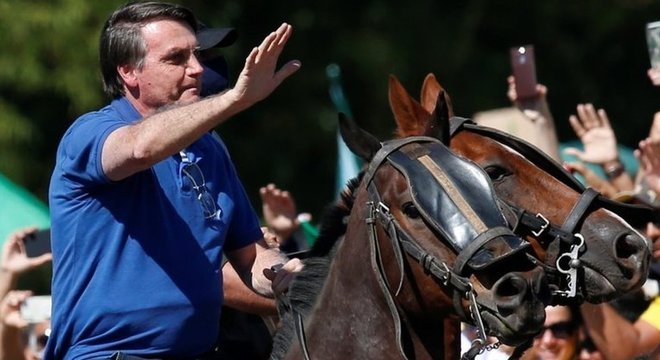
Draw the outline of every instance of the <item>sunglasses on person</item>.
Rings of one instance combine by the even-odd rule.
[[[182,173],[188,178],[196,194],[196,198],[201,204],[205,219],[211,219],[219,217],[221,214],[221,210],[217,205],[213,197],[207,188],[204,176],[199,166],[188,158],[186,153],[182,151],[180,154],[182,158],[183,167],[181,169]]]
[[[566,339],[572,334],[575,329],[575,324],[570,321],[562,321],[564,322],[559,322],[542,327],[541,332],[536,336],[538,337],[542,336],[547,330],[550,330],[552,334],[555,338]]]
[[[592,338],[585,338],[580,344],[580,349],[587,352],[588,353],[592,353],[598,351],[597,347],[595,345],[591,339]]]

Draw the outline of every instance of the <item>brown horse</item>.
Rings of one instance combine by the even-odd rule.
[[[624,211],[637,211],[637,215],[625,217],[643,223],[649,219],[649,212],[640,208],[624,207],[609,200],[590,189],[585,189],[557,163],[550,159],[533,146],[510,135],[471,123],[465,119],[451,117],[452,134],[450,148],[457,153],[477,163],[489,174],[498,197],[513,208],[509,218],[516,227],[515,231],[528,239],[533,246],[537,258],[547,266],[546,272],[554,275],[550,281],[563,287],[555,290],[559,302],[579,295],[590,302],[602,302],[639,288],[645,280],[650,260],[650,251],[644,238],[619,216],[605,208]],[[446,118],[432,116],[439,96],[446,93],[433,75],[429,74],[424,81],[421,93],[421,104],[411,97],[397,79],[391,75],[389,83],[389,101],[397,123],[397,135],[402,138],[435,133],[438,127],[444,127],[453,113],[450,101]]]
[[[447,350],[444,343],[455,344],[460,330],[451,326],[447,332],[448,340],[444,341],[447,320],[456,325],[458,319],[476,324],[484,332],[498,336],[505,343],[517,345],[539,331],[544,319],[544,309],[548,295],[543,271],[528,260],[529,244],[514,235],[507,226],[486,173],[473,163],[454,155],[438,138],[448,142],[448,132],[438,132],[432,137],[411,137],[382,143],[346,118],[340,120],[341,134],[351,150],[370,162],[359,183],[352,182],[353,194],[347,198],[351,209],[343,241],[337,243],[331,260],[313,258],[306,261],[305,268],[292,283],[289,291],[290,311],[284,316],[283,325],[274,339],[273,359],[325,359],[442,358]],[[458,348],[454,348],[452,357],[457,358]],[[299,340],[290,344],[296,333]]]

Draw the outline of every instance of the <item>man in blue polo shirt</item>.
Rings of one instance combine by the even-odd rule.
[[[258,221],[223,144],[208,133],[217,125],[268,96],[286,78],[299,69],[301,63],[292,60],[277,71],[277,60],[292,32],[291,25],[283,24],[250,53],[234,87],[218,95],[201,98],[200,91],[203,70],[197,58],[196,19],[189,10],[178,5],[152,2],[123,5],[108,18],[102,31],[100,45],[100,60],[105,92],[114,99],[108,106],[79,117],[65,133],[59,146],[49,194],[52,222],[53,273],[52,291],[53,301],[52,330],[46,353],[46,359],[202,358],[212,349],[218,334],[218,322],[223,295],[221,269],[222,251],[248,286],[265,296],[283,290],[292,276],[302,265],[296,259],[289,261],[276,249],[269,248],[263,238]],[[271,282],[263,271],[278,263],[286,263]]]

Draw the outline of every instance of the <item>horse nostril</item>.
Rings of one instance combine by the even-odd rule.
[[[493,292],[497,308],[500,314],[505,317],[512,314],[522,305],[527,293],[527,282],[523,277],[513,274],[508,274],[496,282],[493,288]]]
[[[507,297],[518,296],[521,292],[525,291],[525,285],[526,283],[524,279],[520,277],[516,277],[512,275],[505,278],[498,282],[500,284],[496,287],[495,292],[498,297],[507,298]]]
[[[616,258],[621,259],[628,259],[629,257],[638,255],[643,249],[644,243],[644,239],[635,234],[629,233],[624,236],[621,236],[616,240],[614,249]]]
[[[639,266],[639,263],[643,261],[643,256],[644,250],[648,248],[645,239],[638,235],[633,233],[627,233],[617,238],[614,244],[614,254],[623,276],[628,278],[633,277]]]

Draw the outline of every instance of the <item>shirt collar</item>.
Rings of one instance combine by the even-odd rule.
[[[119,113],[120,117],[124,120],[128,122],[134,122],[142,118],[142,116],[128,100],[126,97],[121,97],[114,99],[111,103],[112,108]]]

